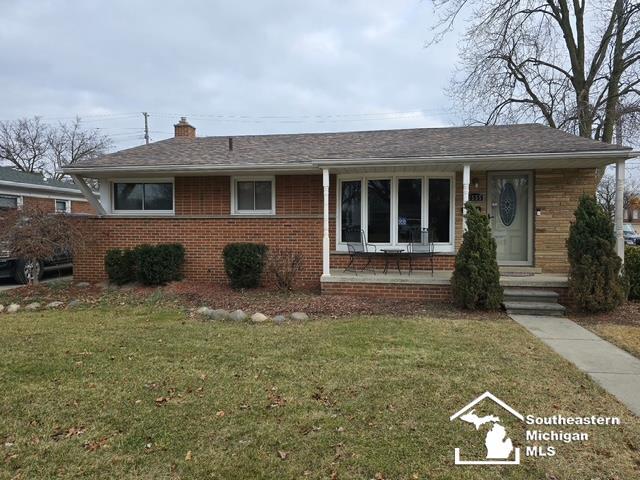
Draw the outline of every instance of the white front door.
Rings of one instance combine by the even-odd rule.
[[[500,265],[532,265],[532,194],[531,173],[507,172],[506,173],[489,173],[488,201],[491,229],[497,244],[497,260]]]

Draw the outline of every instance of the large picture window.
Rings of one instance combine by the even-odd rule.
[[[424,174],[368,178],[348,176],[338,179],[338,223],[337,228],[339,236],[338,250],[346,249],[346,243],[360,241],[360,230],[364,231],[368,242],[376,244],[404,247],[424,229],[428,229],[437,251],[453,251],[454,199],[453,195],[454,187],[453,174],[446,174],[435,176]]]
[[[429,179],[429,214],[428,223],[429,233],[432,241],[446,243],[450,241],[451,210],[450,205],[451,189],[451,183],[449,179]]]
[[[391,236],[390,226],[391,224],[391,180],[368,180],[368,241],[374,243],[389,243]]]
[[[168,212],[173,211],[173,183],[143,183],[117,182],[113,184],[113,207],[115,211],[133,211]]]
[[[274,206],[275,198],[274,180],[270,178],[247,179],[243,178],[237,178],[233,180],[234,184],[234,199],[233,197],[234,206],[233,211],[237,214],[274,214],[275,210]]]
[[[412,237],[412,233],[420,232],[422,224],[422,179],[418,178],[414,179],[398,179],[398,242],[403,243],[407,243],[411,241]]]
[[[362,226],[361,221],[361,188],[362,182],[359,180],[355,181],[344,181],[341,185],[341,216],[342,220],[341,233],[341,238],[343,242],[357,242],[360,238]]]

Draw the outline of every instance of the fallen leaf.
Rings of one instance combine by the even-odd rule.
[[[221,410],[216,413],[216,417],[223,417],[225,416],[225,412]]]
[[[186,453],[185,457],[185,461],[191,461],[192,459],[192,453],[190,450]]]
[[[288,456],[288,452],[282,451],[283,450],[278,450],[278,455],[281,460],[285,460]]]

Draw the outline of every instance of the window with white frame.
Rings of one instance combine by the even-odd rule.
[[[174,187],[173,182],[113,182],[113,208],[114,212],[138,212],[161,213],[172,213],[174,210]]]
[[[343,176],[338,179],[338,196],[337,215],[339,219],[337,230],[339,240],[338,249],[344,249],[346,242],[359,241],[360,231],[364,231],[368,242],[383,245],[402,246],[410,242],[412,235],[424,229],[428,229],[437,249],[441,251],[452,251],[454,241],[454,174],[432,175],[415,175],[363,177]]]
[[[1,195],[0,196],[0,209],[17,209],[19,204],[17,196]]]
[[[56,199],[55,202],[55,212],[58,213],[71,213],[71,201],[69,200]]]
[[[232,212],[235,214],[258,214],[267,215],[275,214],[275,182],[273,177],[236,177],[232,179]]]

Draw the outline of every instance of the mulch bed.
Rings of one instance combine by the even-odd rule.
[[[301,311],[313,316],[335,318],[356,315],[392,315],[396,316],[425,315],[441,318],[462,319],[494,319],[507,316],[500,312],[479,312],[461,310],[448,303],[438,302],[418,302],[377,298],[321,295],[315,292],[300,292],[285,294],[266,289],[259,289],[247,291],[236,291],[223,284],[182,281],[159,288],[130,285],[119,288],[96,283],[82,289],[69,282],[63,283],[48,283],[11,290],[0,293],[0,303],[6,304],[14,302],[24,305],[35,301],[43,303],[54,301],[62,301],[66,303],[72,300],[79,300],[85,304],[95,304],[111,297],[114,302],[141,303],[152,295],[161,295],[162,299],[189,308],[204,306],[229,310],[241,309],[250,314],[258,311],[270,316]]]
[[[595,314],[580,312],[570,312],[570,318],[580,323],[588,324],[591,323],[606,323],[637,326],[640,327],[640,301],[629,301],[612,312],[607,313]]]
[[[250,314],[257,311],[270,315],[301,311],[313,316],[344,317],[358,314],[371,315],[375,314],[403,316],[420,314],[425,315],[431,314],[440,318],[472,319],[496,318],[496,312],[471,312],[458,309],[451,304],[439,302],[424,303],[390,299],[324,295],[311,292],[281,293],[265,289],[259,289],[248,291],[235,291],[227,286],[211,283],[180,282],[166,286],[163,293],[179,298],[181,303],[194,307],[205,306],[230,310],[241,309]]]

